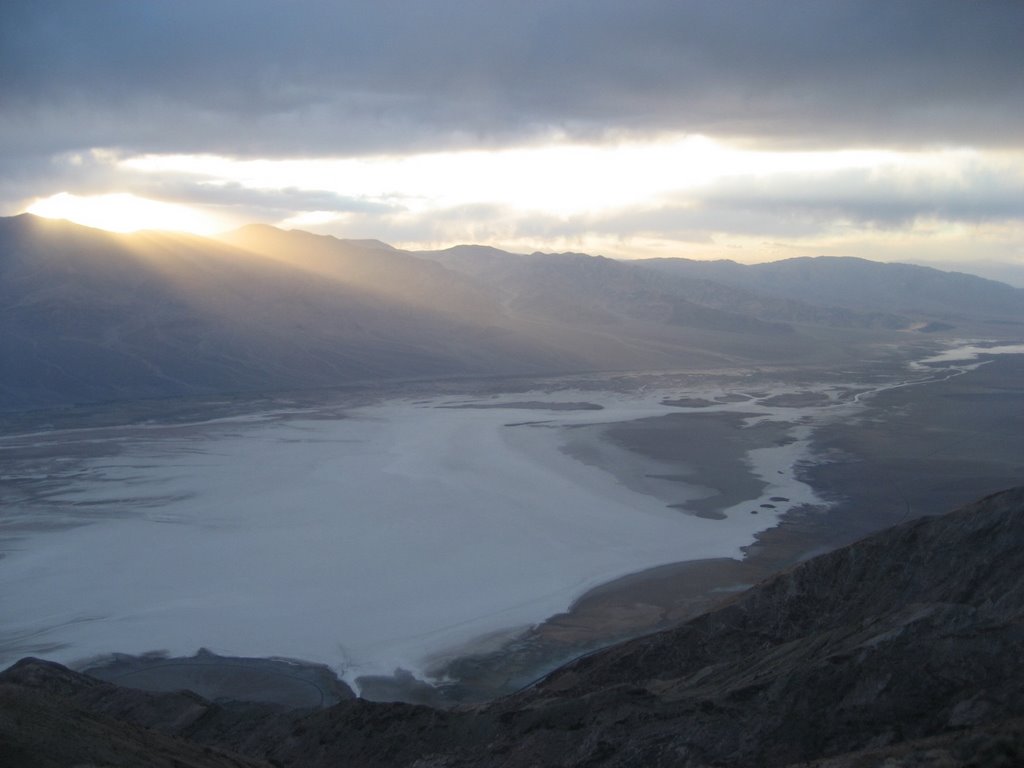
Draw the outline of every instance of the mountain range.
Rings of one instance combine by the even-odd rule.
[[[208,701],[192,693],[153,693],[121,688],[37,659],[24,659],[0,675],[0,763],[15,766],[128,765],[177,766],[415,766],[422,768],[561,766],[680,766],[813,766],[835,768],[935,766],[1015,766],[1024,763],[1024,530],[1024,487],[988,497],[944,516],[918,519],[797,565],[677,627],[600,651],[570,664],[517,694],[486,704],[443,711],[415,705],[346,700],[324,709],[289,710],[268,704]]]
[[[483,246],[461,246],[441,251],[407,252],[373,240],[347,240],[253,224],[215,239],[159,232],[120,235],[26,214],[0,219],[0,411],[133,399],[313,388],[393,380],[496,375],[541,375],[588,371],[697,368],[830,361],[861,353],[865,345],[924,332],[997,335],[1020,329],[1024,321],[1024,290],[973,276],[920,267],[835,258],[795,259],[751,266],[679,259],[620,261],[582,254],[514,254]]]

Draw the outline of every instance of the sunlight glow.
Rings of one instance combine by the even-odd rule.
[[[121,230],[155,227],[206,233],[254,221],[351,238],[375,238],[409,249],[442,248],[461,243],[487,243],[515,251],[574,250],[625,258],[647,255],[760,260],[798,255],[890,253],[896,246],[913,255],[964,252],[1005,259],[1019,255],[1019,238],[995,238],[998,221],[988,221],[980,231],[970,210],[952,233],[948,232],[968,195],[1002,195],[1024,184],[1024,154],[983,152],[967,147],[937,147],[920,151],[865,149],[786,151],[736,146],[704,135],[676,135],[575,145],[561,141],[513,148],[349,157],[246,158],[217,155],[123,155],[93,151],[89,159],[133,180],[152,178],[195,190],[201,199],[219,201],[215,210],[224,222],[193,219],[204,207],[169,206],[123,195],[84,199],[62,194],[36,204],[32,211]],[[127,203],[161,207],[161,214],[149,220]],[[105,209],[104,219],[84,211],[86,199]],[[942,213],[947,200],[951,216]]]
[[[465,151],[357,158],[244,160],[212,155],[149,155],[127,158],[118,163],[124,169],[152,173],[182,173],[204,178],[203,183],[213,186],[232,184],[255,190],[313,190],[330,192],[347,199],[399,207],[411,213],[473,205],[501,206],[565,216],[638,205],[679,190],[691,190],[732,175],[766,175],[823,172],[854,168],[870,168],[897,161],[901,156],[892,152],[857,150],[837,152],[764,152],[736,149],[702,136],[687,136],[661,140],[603,145],[556,145],[488,151]]]
[[[139,197],[129,193],[117,193],[88,196],[80,196],[62,192],[46,198],[37,200],[25,210],[30,213],[48,218],[64,219],[83,225],[115,232],[131,232],[148,229],[187,232],[195,234],[211,234],[225,229],[225,223],[215,217],[185,205],[161,202]]]

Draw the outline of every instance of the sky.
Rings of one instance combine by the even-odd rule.
[[[804,255],[843,255],[924,263],[1024,282],[1024,1],[936,0],[354,0],[4,0],[0,16],[0,216],[30,211],[111,229],[166,228],[210,234],[254,221],[346,237],[377,238],[410,249],[479,242],[518,251],[582,251],[616,257],[678,256],[755,262]]]

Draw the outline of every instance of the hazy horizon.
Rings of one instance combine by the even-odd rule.
[[[266,226],[285,232],[327,236],[343,241],[365,242],[376,241],[387,246],[412,253],[456,249],[461,247],[493,249],[513,255],[525,255],[534,254],[557,255],[558,251],[537,249],[530,251],[523,249],[506,248],[494,243],[480,242],[457,242],[443,248],[423,247],[403,247],[376,237],[350,238],[340,234],[316,232],[314,228],[291,227],[265,222],[252,221],[211,233],[197,233],[169,228],[152,227],[130,230],[110,229],[65,216],[47,215],[36,212],[27,211],[23,213],[43,219],[65,222],[117,235],[127,236],[153,234],[184,234],[216,242],[229,242],[234,234],[250,227]],[[935,268],[946,272],[961,273],[1005,283],[1015,288],[1024,288],[1024,266],[1006,263],[978,261],[950,262],[932,262],[911,258],[897,263]],[[666,255],[610,255],[598,252],[562,251],[560,253],[582,253],[582,255],[626,261],[648,258],[664,259],[681,258],[698,261],[727,261],[742,265],[767,264],[795,258],[849,258],[880,262],[885,261],[851,254],[808,254],[804,256],[782,256],[754,261],[745,261],[727,256],[703,259],[691,256],[687,257]]]

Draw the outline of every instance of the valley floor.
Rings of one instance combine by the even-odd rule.
[[[373,394],[353,393],[301,402],[211,404],[204,419],[23,431],[0,440],[3,508],[0,572],[0,665],[32,653],[142,684],[140,668],[108,663],[110,654],[160,652],[143,665],[151,685],[173,687],[197,665],[176,661],[203,646],[227,657],[287,656],[327,665],[368,697],[446,702],[482,699],[520,687],[568,659],[604,644],[671,625],[787,565],[908,517],[931,514],[1021,481],[1024,471],[1024,430],[1020,421],[1024,356],[1012,353],[973,361],[955,356],[914,364],[896,349],[859,369],[614,375],[525,382],[483,382]]]

